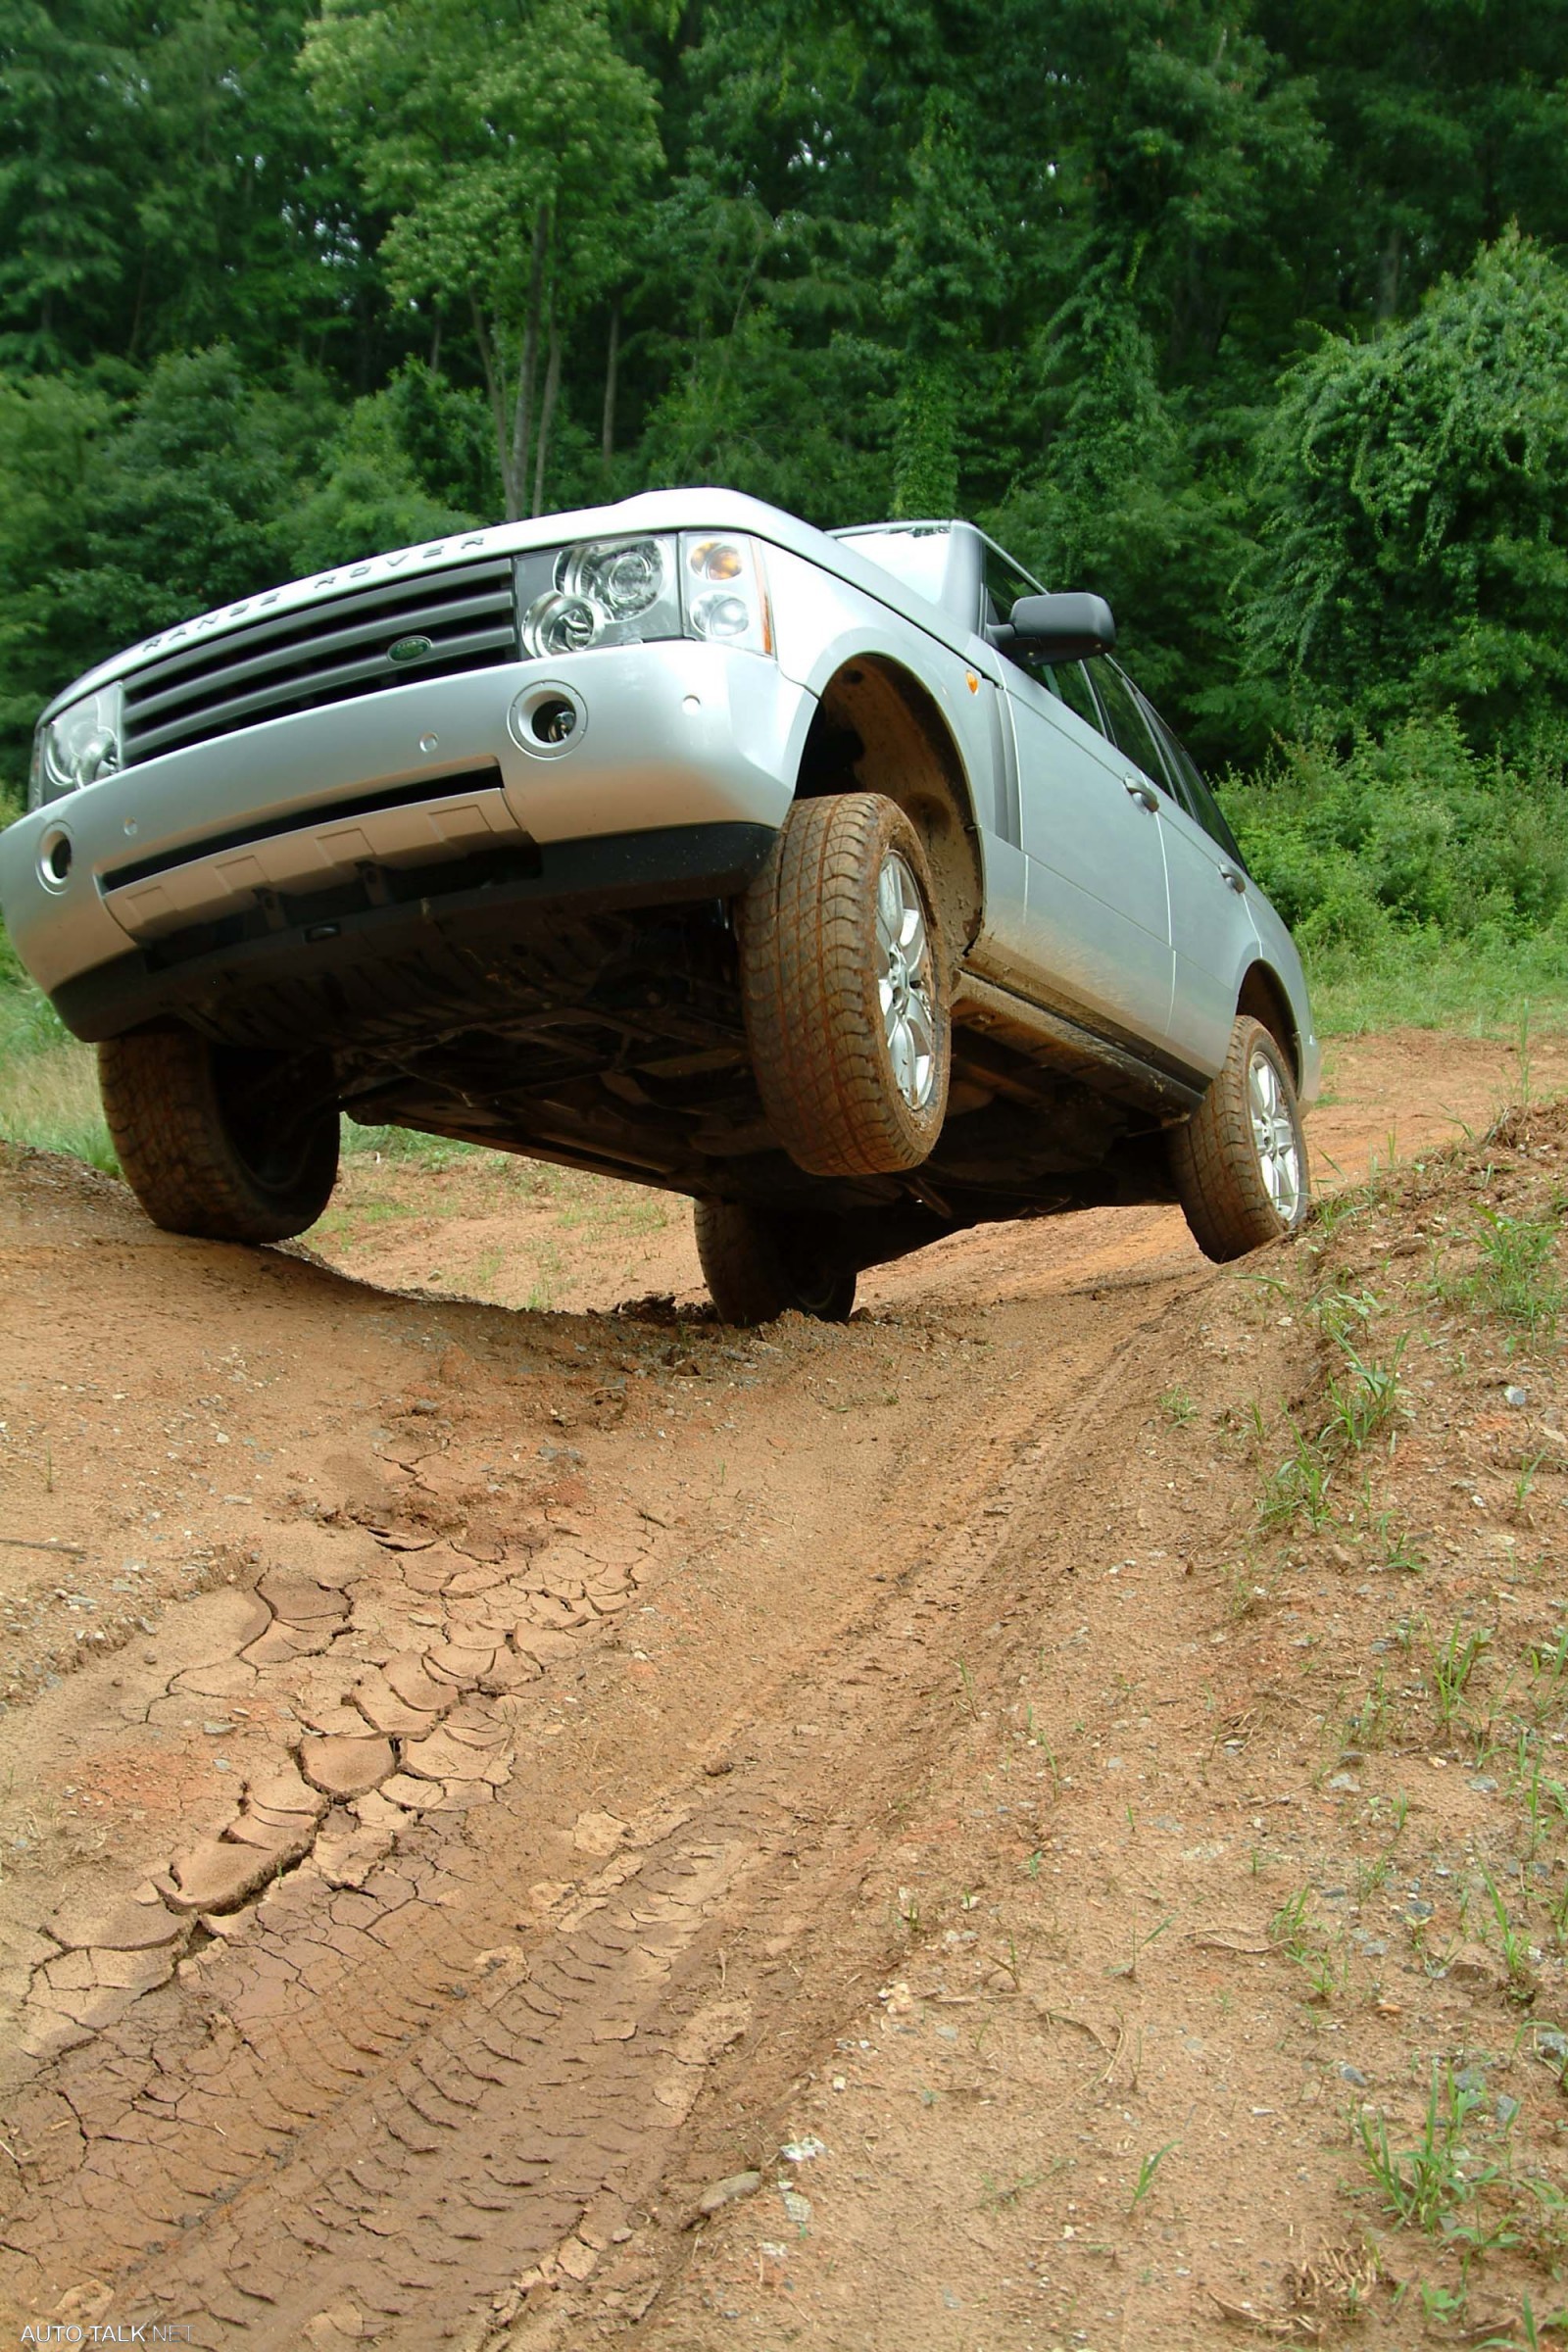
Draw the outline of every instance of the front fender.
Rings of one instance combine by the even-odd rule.
[[[768,547],[766,561],[777,658],[782,673],[820,703],[839,674],[860,662],[873,662],[902,674],[930,700],[951,741],[966,797],[968,821],[988,828],[995,803],[996,735],[987,684],[994,684],[992,660],[968,659],[889,607],[786,550]],[[970,652],[980,655],[978,638]]]

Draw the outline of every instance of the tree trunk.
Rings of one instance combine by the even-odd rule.
[[[517,499],[514,473],[510,462],[510,445],[506,394],[501,362],[477,298],[473,296],[471,300],[475,336],[494,424],[507,520],[516,520],[520,514],[520,503]]]
[[[521,514],[532,428],[546,254],[549,237],[551,213],[549,205],[542,205],[535,220],[527,305],[512,427],[510,452],[504,456],[504,476],[507,484],[508,519],[517,519]]]
[[[618,295],[612,303],[604,396],[602,439],[602,462],[608,475],[613,456],[621,309]]]
[[[1402,236],[1398,226],[1390,227],[1380,261],[1378,289],[1375,312],[1378,322],[1383,323],[1394,318],[1397,311],[1402,263]]]
[[[536,516],[543,511],[545,470],[550,437],[560,385],[562,359],[562,336],[552,301],[547,364],[540,408],[531,514]]]

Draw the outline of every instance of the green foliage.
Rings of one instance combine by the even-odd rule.
[[[1483,2105],[1484,2092],[1458,2081],[1451,2066],[1443,2071],[1434,2063],[1422,2130],[1412,2146],[1396,2150],[1392,2146],[1384,2114],[1365,2107],[1356,2110],[1352,2129],[1384,2212],[1401,2226],[1438,2235],[1457,2234],[1481,2193],[1499,2178],[1502,2168],[1498,2163],[1479,2160],[1465,2143],[1476,2134],[1475,2111]]]
[[[598,0],[534,0],[530,7],[496,9],[483,0],[403,0],[396,12],[359,0],[324,0],[300,59],[335,146],[358,168],[368,198],[391,218],[382,248],[394,295],[466,313],[491,405],[507,513],[540,512],[564,339],[585,308],[617,284],[627,265],[623,223],[662,160],[650,77],[617,51]]]
[[[1230,803],[1260,879],[1298,924],[1330,1023],[1505,1006],[1510,987],[1568,1004],[1568,859],[1558,819],[1568,682],[1568,271],[1567,0],[1356,12],[1264,0],[873,1],[852,12],[760,0],[723,9],[571,0],[0,0],[0,784],[20,787],[36,710],[63,683],[127,641],[271,582],[480,519],[703,479],[735,484],[829,526],[897,513],[973,513],[1048,583],[1107,593],[1138,677],[1209,764],[1250,771]]]
[[[1277,751],[1256,780],[1230,785],[1225,806],[1259,881],[1296,931],[1305,953],[1341,945],[1364,955],[1398,934],[1428,930],[1449,939],[1515,941],[1548,928],[1568,906],[1568,840],[1561,825],[1562,767],[1544,760],[1527,771],[1473,752],[1452,715],[1430,720],[1405,720],[1381,739],[1364,734],[1343,755],[1323,740]]]
[[[1560,494],[1568,454],[1568,271],[1511,229],[1457,278],[1443,281],[1414,318],[1365,343],[1336,338],[1295,369],[1259,442],[1257,489],[1264,550],[1245,608],[1253,664],[1262,677],[1291,672],[1299,709],[1336,720],[1385,725],[1414,713],[1457,710],[1473,742],[1526,753],[1568,744],[1560,708],[1568,676],[1568,529]]]

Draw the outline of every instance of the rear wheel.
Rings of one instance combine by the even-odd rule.
[[[819,1220],[773,1212],[749,1204],[705,1200],[695,1203],[696,1240],[704,1276],[722,1321],[744,1327],[768,1322],[790,1309],[830,1321],[845,1321],[853,1309],[858,1276],[834,1266]]]
[[[124,1176],[152,1221],[167,1230],[196,1237],[254,1243],[276,1242],[304,1232],[322,1213],[334,1189],[340,1131],[327,1057],[297,1057],[214,1044],[173,1024],[134,1031],[99,1046],[100,1086],[108,1124]]]
[[[1298,1229],[1307,1215],[1310,1200],[1307,1154],[1291,1070],[1277,1042],[1256,1020],[1244,1014],[1236,1020],[1226,1063],[1192,1119],[1171,1134],[1171,1161],[1178,1195],[1192,1232],[1206,1255],[1217,1262],[1229,1261]]]
[[[761,872],[741,903],[739,925],[745,1016],[756,1078],[769,1125],[798,1167],[819,1176],[881,1173],[915,1167],[929,1155],[943,1128],[949,1080],[950,1024],[945,964],[924,853],[914,829],[897,805],[879,794],[856,793],[795,803]]]

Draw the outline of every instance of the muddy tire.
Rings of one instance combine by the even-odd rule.
[[[738,911],[746,1026],[757,1081],[769,1126],[798,1167],[819,1176],[881,1173],[916,1167],[929,1155],[942,1130],[949,1083],[950,1034],[947,970],[924,850],[906,816],[884,796],[857,793],[797,802]]]
[[[789,1217],[746,1204],[698,1200],[694,1214],[697,1247],[704,1276],[721,1319],[729,1325],[750,1326],[769,1322],[790,1308],[828,1321],[846,1321],[854,1306],[857,1276],[832,1264],[817,1219]]]
[[[1171,1161],[1178,1197],[1195,1239],[1211,1261],[1227,1262],[1299,1228],[1307,1213],[1310,1196],[1306,1148],[1289,1063],[1276,1041],[1256,1020],[1243,1014],[1236,1020],[1226,1063],[1195,1114],[1171,1136]]]
[[[153,1222],[168,1231],[202,1238],[253,1243],[280,1242],[305,1230],[322,1213],[331,1196],[338,1166],[339,1121],[335,1104],[320,1106],[331,1086],[331,1067],[321,1056],[302,1059],[213,1045],[185,1028],[170,1025],[140,1029],[99,1045],[99,1078],[106,1118],[125,1179]]]

